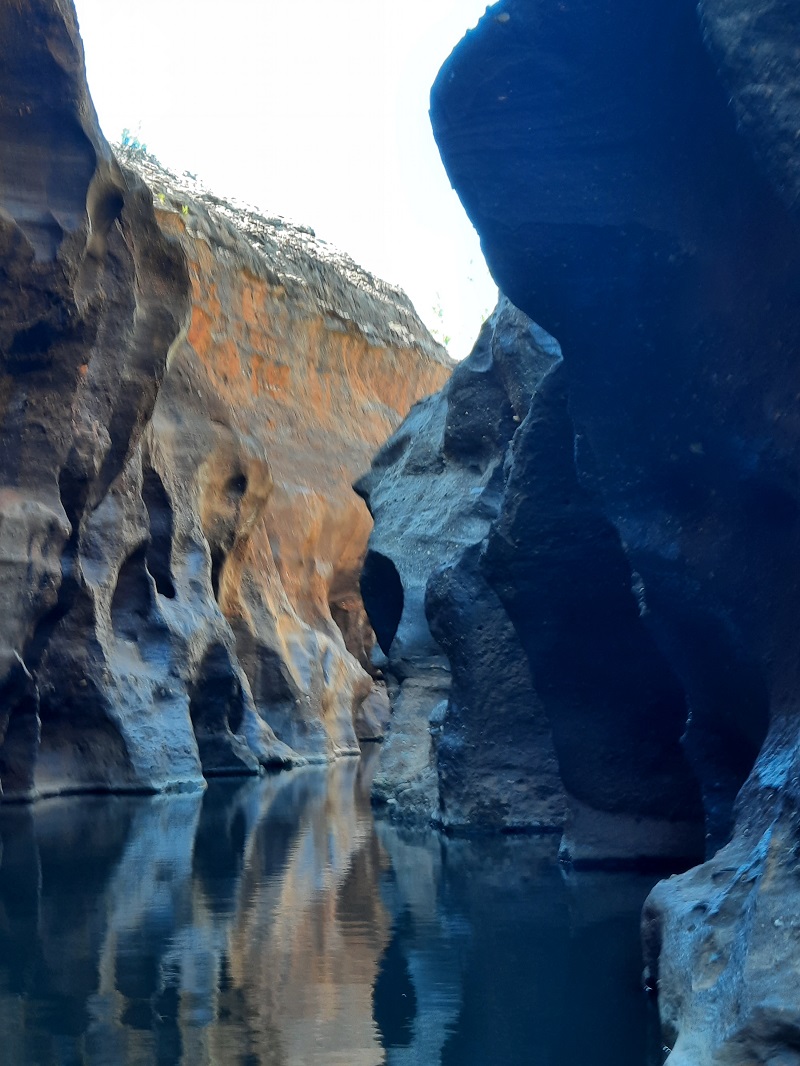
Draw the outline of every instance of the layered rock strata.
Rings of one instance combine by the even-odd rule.
[[[800,27],[792,5],[773,0],[754,5],[728,0],[549,4],[535,0],[506,0],[492,8],[445,64],[431,95],[433,125],[448,173],[480,234],[491,270],[504,292],[559,340],[564,354],[561,429],[571,447],[557,446],[553,419],[520,431],[512,452],[510,479],[532,503],[540,495],[548,458],[567,462],[566,478],[591,508],[577,523],[604,522],[618,562],[612,595],[637,626],[671,699],[644,691],[632,718],[603,710],[604,725],[621,740],[619,764],[606,763],[608,792],[623,794],[643,767],[657,784],[653,800],[661,815],[703,803],[708,864],[658,887],[646,911],[647,944],[672,1063],[797,1062],[800,1026],[791,942],[798,912],[794,854],[800,829],[796,791],[798,666],[796,635],[800,590],[799,556],[800,236],[797,213],[799,103],[796,64]],[[574,540],[573,581],[553,589],[538,564],[547,533],[537,505],[526,528],[501,515],[482,554],[482,571],[506,604],[537,675],[537,654],[570,638],[581,643],[574,682],[588,699],[572,723],[574,774],[591,777],[597,749],[593,679],[604,672],[603,644],[571,607],[576,586],[597,574],[590,541]],[[676,768],[678,738],[697,783],[694,799],[682,769],[659,800],[657,732],[669,723]],[[661,723],[649,740],[637,732],[644,722]],[[621,820],[617,843],[634,840]]]
[[[219,200],[192,183],[177,180],[141,153],[124,153],[121,166],[103,139],[87,92],[75,13],[68,3],[0,3],[4,48],[0,66],[0,185],[2,412],[0,431],[0,556],[5,577],[0,644],[0,785],[7,800],[75,789],[156,789],[202,785],[203,774],[241,772],[357,751],[355,725],[373,735],[381,729],[381,697],[368,670],[372,637],[358,595],[357,578],[369,528],[369,515],[348,487],[414,400],[440,386],[449,374],[448,359],[426,332],[403,294],[369,275],[301,228]]]

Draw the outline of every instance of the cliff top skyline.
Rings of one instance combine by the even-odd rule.
[[[485,11],[485,0],[411,0],[402,6],[351,0],[343,7],[316,0],[300,4],[251,5],[247,0],[228,0],[224,19],[204,0],[188,9],[178,0],[144,0],[134,9],[107,5],[100,0],[76,0],[89,81],[101,126],[111,142],[129,128],[167,167],[195,175],[216,193],[244,200],[308,226],[376,275],[403,287],[428,326],[457,360],[468,354],[483,318],[494,306],[497,290],[485,267],[477,237],[446,177],[430,128],[427,111],[429,88],[449,51]]]

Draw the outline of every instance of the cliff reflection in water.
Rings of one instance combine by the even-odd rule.
[[[651,882],[614,874],[565,879],[554,862],[554,842],[511,837],[479,844],[373,825],[367,797],[373,752],[365,758],[258,780],[215,782],[204,796],[66,798],[0,811],[0,1056],[5,1066],[207,1066],[480,1066],[608,1064],[642,1066],[647,1062],[647,1018],[638,988],[638,909]]]

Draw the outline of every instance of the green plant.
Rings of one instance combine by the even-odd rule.
[[[448,349],[451,340],[451,336],[443,332],[443,328],[432,327],[431,332],[434,337]],[[432,313],[438,319],[441,326],[444,327],[444,312],[442,307],[440,294],[437,291],[436,298],[436,302],[432,308]]]
[[[160,162],[154,154],[149,151],[147,143],[141,139],[141,123],[134,132],[127,127],[123,128],[118,141],[114,147],[123,159],[135,157],[145,158],[156,165],[160,165]]]
[[[135,152],[148,153],[147,144],[141,141],[137,130],[136,134],[132,133],[130,129],[126,127],[122,131],[119,144],[123,147]]]

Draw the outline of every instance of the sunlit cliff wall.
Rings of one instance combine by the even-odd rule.
[[[0,786],[6,799],[77,789],[153,789],[202,784],[203,774],[258,771],[259,767],[356,751],[356,730],[379,728],[380,701],[366,668],[372,637],[358,597],[357,576],[370,518],[348,486],[415,399],[439,387],[449,374],[448,358],[426,332],[403,294],[368,274],[302,229],[229,204],[173,177],[139,153],[117,162],[99,130],[85,81],[81,46],[73,6],[53,0],[0,3],[3,54],[0,58],[0,228],[2,384],[0,390],[0,565],[3,574],[0,634]]]

